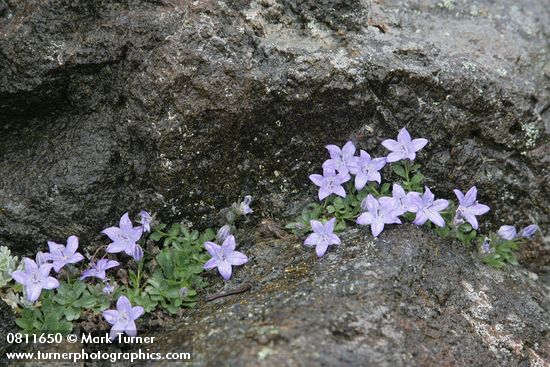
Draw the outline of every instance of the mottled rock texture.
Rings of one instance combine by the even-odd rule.
[[[115,223],[122,213],[146,208],[159,212],[164,221],[190,219],[198,226],[214,224],[217,211],[246,194],[254,195],[256,216],[282,217],[297,210],[312,187],[306,177],[320,168],[327,143],[341,144],[349,139],[375,155],[386,153],[379,143],[402,127],[431,141],[419,158],[430,187],[440,197],[452,197],[452,189],[478,186],[481,201],[492,207],[483,227],[496,229],[501,223],[539,223],[547,235],[550,213],[550,60],[550,9],[546,0],[515,1],[277,0],[236,1],[138,0],[0,0],[0,241],[21,253],[32,253],[48,238],[59,242],[76,233],[87,247],[97,245],[99,230]],[[253,259],[225,288],[252,283],[252,291],[204,305],[186,315],[178,330],[163,336],[176,342],[190,331],[195,334],[196,365],[303,365],[460,366],[549,365],[549,290],[543,279],[520,268],[504,273],[484,266],[464,248],[409,225],[388,230],[375,242],[365,238],[367,231],[352,228],[345,233],[343,245],[319,261],[296,240],[249,240],[244,247]],[[535,257],[543,269],[548,263],[548,237],[523,258],[526,265]]]
[[[394,135],[404,125],[414,134],[431,140],[421,159],[429,184],[439,196],[452,197],[452,189],[478,185],[482,202],[490,204],[492,226],[512,221],[524,224],[535,220],[544,226],[549,223],[549,147],[550,115],[549,10],[545,0],[521,1],[338,1],[318,0],[200,1],[0,0],[0,242],[23,251],[47,239],[61,240],[75,233],[91,246],[104,225],[110,225],[123,213],[144,207],[160,211],[164,219],[185,217],[203,225],[211,223],[215,212],[246,193],[254,195],[258,212],[280,214],[289,209],[287,204],[310,187],[307,179],[326,155],[322,145],[354,140],[359,146],[377,154],[384,154],[380,139]]]
[[[238,288],[243,284],[252,284],[250,292],[221,299],[207,304],[202,303],[179,322],[176,331],[162,333],[160,343],[169,351],[177,350],[178,343],[192,335],[195,366],[226,365],[241,366],[549,366],[550,359],[550,287],[544,285],[536,275],[520,269],[504,272],[492,269],[482,264],[460,244],[441,241],[428,232],[408,224],[382,234],[379,239],[373,241],[367,229],[349,229],[342,236],[342,245],[329,251],[325,257],[318,259],[312,249],[307,250],[296,240],[256,240],[254,245],[245,249],[253,261],[235,272],[235,277],[229,282],[218,281],[209,291],[214,294]]]

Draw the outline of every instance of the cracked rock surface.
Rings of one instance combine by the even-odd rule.
[[[213,223],[215,212],[247,193],[255,196],[257,209],[278,216],[310,187],[307,178],[325,157],[324,144],[343,144],[348,138],[373,154],[386,154],[379,141],[396,135],[397,130],[406,125],[413,135],[427,137],[431,142],[420,157],[429,186],[440,196],[452,197],[452,189],[478,185],[481,201],[490,205],[492,225],[539,222],[544,229],[549,223],[549,142],[550,120],[549,9],[544,0],[523,1],[400,1],[334,0],[176,1],[0,0],[0,241],[21,252],[47,239],[60,241],[76,233],[89,245],[94,245],[98,232],[128,210],[135,212],[143,207],[161,212],[163,220],[186,218],[205,226]]]
[[[250,283],[253,288],[248,292],[201,304],[178,322],[177,330],[160,335],[161,344],[171,351],[192,333],[195,365],[206,366],[223,364],[241,366],[307,366],[312,365],[339,366],[548,366],[550,359],[550,287],[534,274],[520,268],[505,272],[485,266],[459,243],[444,241],[412,225],[405,225],[385,232],[375,241],[364,228],[347,229],[342,236],[342,245],[333,248],[319,260],[312,249],[304,248],[296,239],[259,241],[245,250],[252,262],[235,271],[235,277],[229,282],[220,281],[208,290],[213,293],[228,291]]]

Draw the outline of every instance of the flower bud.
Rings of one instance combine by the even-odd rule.
[[[140,245],[136,244],[134,247],[132,257],[135,259],[133,260],[140,261],[143,257],[143,250]]]
[[[522,237],[529,238],[533,236],[536,232],[538,230],[538,226],[536,224],[532,224],[522,229],[521,234]]]
[[[499,237],[505,240],[513,240],[516,236],[516,230],[514,226],[506,225],[502,225],[499,229],[497,233]]]
[[[216,237],[218,243],[223,243],[226,238],[230,235],[231,235],[230,230],[231,232],[231,227],[228,225],[223,225],[218,231]]]

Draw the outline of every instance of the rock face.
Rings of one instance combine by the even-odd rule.
[[[357,228],[346,230],[342,236],[342,245],[329,251],[322,259],[318,259],[312,249],[306,249],[296,240],[257,241],[255,245],[244,249],[252,261],[235,271],[235,277],[226,284],[221,280],[209,290],[214,293],[235,289],[244,284],[252,284],[250,292],[201,304],[187,315],[172,333],[163,331],[158,344],[173,352],[181,342],[193,335],[193,357],[196,366],[230,365],[237,366],[526,366],[550,366],[550,288],[532,273],[516,269],[510,272],[497,271],[480,263],[460,244],[444,241],[411,225],[405,225],[383,233],[378,240],[373,240],[367,230]]]
[[[493,224],[539,222],[544,229],[550,219],[549,162],[550,101],[549,92],[549,10],[545,0],[518,1],[366,1],[291,0],[221,1],[137,0],[133,1],[39,0],[0,0],[0,242],[23,251],[46,239],[61,240],[76,233],[92,246],[98,232],[125,212],[146,208],[161,211],[163,219],[186,217],[203,225],[210,224],[215,212],[246,193],[255,196],[257,211],[279,215],[289,209],[287,204],[310,187],[306,176],[318,169],[327,143],[341,144],[350,138],[374,154],[385,154],[379,143],[405,125],[414,135],[428,137],[431,143],[420,158],[429,184],[439,196],[452,197],[452,189],[478,185],[482,202],[490,204]]]

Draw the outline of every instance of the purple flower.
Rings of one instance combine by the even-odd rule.
[[[241,203],[239,204],[238,213],[242,215],[246,215],[252,213],[253,211],[250,207],[250,205],[252,201],[252,196],[250,195],[246,195]]]
[[[356,222],[361,225],[370,225],[373,236],[376,237],[383,231],[385,224],[401,224],[400,220],[397,216],[398,214],[399,204],[396,199],[388,197],[382,197],[377,200],[376,198],[369,194],[363,201],[361,204],[362,209],[366,211],[357,218]]]
[[[420,138],[412,140],[410,135],[406,128],[402,128],[399,132],[397,137],[397,141],[392,139],[383,140],[382,145],[392,152],[387,156],[387,163],[395,162],[400,160],[407,159],[414,160],[416,156],[416,152],[422,149],[428,142],[428,139]]]
[[[356,158],[355,165],[349,167],[349,172],[355,175],[355,186],[357,190],[361,190],[369,181],[375,181],[380,184],[381,180],[381,176],[378,171],[384,167],[386,163],[386,158],[376,158],[372,159],[370,155],[366,152],[364,150],[360,150],[360,156]]]
[[[188,296],[189,292],[188,288],[184,287],[181,287],[179,290],[179,294],[181,298],[184,298]]]
[[[478,229],[478,222],[476,216],[481,215],[487,213],[490,209],[487,205],[481,204],[480,205],[476,199],[477,195],[477,188],[474,186],[472,186],[465,195],[458,189],[453,190],[459,201],[459,205],[456,211],[455,222],[463,218],[471,225],[473,229]]]
[[[335,194],[342,197],[346,197],[346,193],[344,188],[343,188],[342,184],[350,180],[351,176],[347,173],[336,174],[336,171],[332,169],[323,168],[323,175],[313,174],[309,176],[310,180],[316,185],[320,187],[318,195],[321,201],[332,194]]]
[[[150,214],[146,211],[145,210],[141,210],[140,215],[140,221],[144,232],[150,232],[151,230],[150,223],[151,225],[152,218]]]
[[[488,254],[490,251],[490,240],[487,238],[486,237],[481,247],[482,253],[484,254]]]
[[[413,223],[417,225],[423,225],[428,219],[433,223],[440,227],[445,227],[445,222],[439,212],[445,209],[450,203],[446,200],[442,199],[434,200],[435,198],[433,194],[428,187],[425,187],[425,192],[423,195],[419,194],[411,195],[411,202],[410,211],[416,213],[416,217]]]
[[[343,147],[342,149],[335,145],[327,145],[326,148],[329,152],[331,158],[327,160],[323,163],[323,169],[327,169],[329,170],[336,171],[341,174],[348,174],[351,168],[355,167],[357,157],[354,156],[356,149],[355,145],[349,140]]]
[[[410,209],[412,198],[417,192],[412,192],[406,193],[404,189],[398,184],[394,182],[392,189],[392,196],[396,201],[396,215],[400,216],[411,210]]]
[[[230,230],[231,232],[231,228],[230,225],[223,225],[218,231],[216,235],[216,241],[220,243],[223,243],[228,236],[231,235]]]
[[[95,277],[105,281],[106,277],[106,270],[120,265],[119,262],[113,260],[101,259],[96,264],[92,263],[91,268],[84,271],[79,279],[82,280],[88,277]]]
[[[102,290],[103,293],[106,294],[110,294],[114,292],[114,287],[107,282],[106,281],[105,286]]]
[[[113,325],[110,332],[110,339],[113,340],[117,338],[118,334],[125,333],[130,336],[137,336],[137,331],[136,326],[134,321],[142,315],[143,315],[144,311],[143,307],[139,306],[132,307],[127,297],[125,296],[120,296],[117,301],[117,310],[109,310],[103,311],[103,316],[109,324]]]
[[[130,256],[134,257],[134,254],[136,243],[141,237],[142,233],[142,227],[133,227],[127,212],[121,218],[119,222],[119,227],[111,227],[102,231],[102,233],[107,235],[113,242],[107,247],[106,251],[109,253],[118,253],[123,251]]]
[[[532,224],[528,226],[524,228],[523,228],[520,235],[523,237],[528,238],[532,237],[536,232],[538,230],[538,226],[536,224]]]
[[[240,252],[236,251],[235,252],[236,244],[234,235],[229,235],[225,240],[221,246],[220,246],[213,242],[208,241],[204,243],[204,246],[212,258],[204,264],[204,269],[210,270],[217,267],[220,274],[225,280],[230,280],[232,273],[232,266],[242,265],[249,260],[247,256]]]
[[[45,263],[39,266],[31,259],[25,258],[23,259],[25,266],[24,271],[18,270],[11,273],[12,278],[18,283],[23,285],[25,288],[26,297],[28,301],[33,302],[37,300],[40,296],[42,289],[55,289],[60,285],[57,279],[49,276],[49,274],[53,266],[52,264]]]
[[[38,251],[35,257],[36,264],[39,266],[40,266],[48,261],[48,253],[43,253],[42,251]]]
[[[517,232],[515,227],[510,225],[504,225],[499,228],[497,235],[501,238],[505,240],[513,240],[516,236]]]
[[[333,233],[335,224],[336,222],[336,218],[332,218],[324,225],[320,222],[316,220],[311,220],[310,224],[314,232],[308,236],[304,242],[304,245],[311,247],[315,246],[317,256],[320,257],[324,255],[330,245],[339,245],[341,242],[338,236]]]
[[[73,264],[81,261],[84,259],[83,255],[77,252],[76,251],[78,247],[78,238],[75,236],[70,236],[67,240],[67,247],[48,240],[49,252],[42,255],[42,259],[48,261],[53,261],[53,268],[56,272],[60,271],[62,267],[68,264]]]

